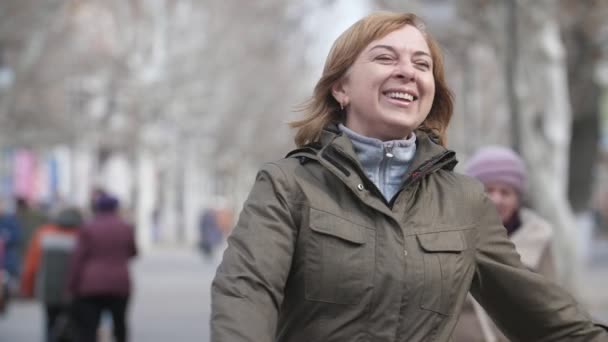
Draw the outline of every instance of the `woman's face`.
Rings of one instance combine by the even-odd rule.
[[[485,189],[486,193],[490,199],[496,206],[502,221],[504,225],[513,215],[518,209],[520,205],[520,200],[519,195],[516,189],[509,185],[501,182],[493,182],[485,185]]]
[[[345,106],[347,127],[365,136],[377,138],[383,140],[402,139],[406,137],[422,123],[430,111],[435,93],[435,86],[431,53],[423,34],[415,27],[407,25],[382,38],[372,42],[362,51],[343,79],[332,87],[334,97]]]

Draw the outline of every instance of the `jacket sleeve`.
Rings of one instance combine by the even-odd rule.
[[[503,332],[513,341],[564,341],[577,342],[608,341],[608,333],[601,327],[593,324],[589,316],[567,292],[541,275],[529,270],[522,264],[514,246],[508,238],[492,203],[480,191],[481,199],[478,209],[481,214],[478,229],[478,237],[476,249],[476,273],[472,284],[471,293],[486,310]]]
[[[284,173],[275,164],[269,164],[258,173],[253,187],[245,203],[237,224],[228,239],[228,245],[212,285],[211,342],[274,342],[279,309],[283,300],[283,293],[290,269],[297,231],[286,197],[290,192]]]

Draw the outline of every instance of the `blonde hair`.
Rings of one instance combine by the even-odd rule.
[[[433,74],[435,82],[435,95],[431,109],[427,117],[417,129],[436,137],[441,145],[445,145],[446,139],[446,132],[453,110],[453,97],[445,79],[443,57],[438,44],[426,30],[423,21],[413,13],[402,13],[378,12],[367,16],[358,21],[340,35],[333,45],[326,60],[322,75],[315,87],[311,98],[302,106],[301,111],[305,113],[305,118],[290,123],[291,127],[297,129],[295,137],[295,145],[301,146],[318,141],[324,127],[331,123],[344,122],[344,117],[340,105],[332,95],[332,86],[344,76],[362,51],[373,41],[381,38],[392,32],[401,28],[406,25],[414,26],[423,34],[429,47],[433,63]]]

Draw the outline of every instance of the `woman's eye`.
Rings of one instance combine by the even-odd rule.
[[[425,61],[420,61],[422,62],[416,62],[415,64],[421,69],[426,70],[430,69],[430,65],[429,63]]]
[[[383,61],[391,61],[394,59],[391,56],[387,55],[381,55],[376,57],[376,60]]]

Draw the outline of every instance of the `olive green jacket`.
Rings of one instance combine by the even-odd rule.
[[[389,204],[363,173],[349,139],[330,126],[323,134],[320,143],[292,152],[289,157],[263,167],[244,206],[212,285],[211,341],[216,342],[271,342],[450,341],[451,334],[469,289],[501,328],[513,341],[608,341],[608,335],[602,328],[595,326],[569,295],[523,266],[499,219],[494,206],[485,197],[481,184],[468,177],[451,172],[456,162],[454,153],[436,144],[423,133],[417,134],[417,150],[415,158],[404,180],[403,188]]]

